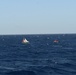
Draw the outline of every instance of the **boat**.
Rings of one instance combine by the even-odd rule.
[[[60,42],[57,40],[52,41],[55,43],[56,43]]]
[[[22,43],[29,43],[29,42],[26,38],[22,40]]]

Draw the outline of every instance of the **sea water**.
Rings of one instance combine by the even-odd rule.
[[[43,35],[39,34],[41,35],[0,35],[0,75],[76,75],[76,34],[51,34]],[[30,42],[27,44],[25,43],[24,45],[22,42],[23,38],[25,38]],[[54,42],[54,40],[56,40],[59,42]]]

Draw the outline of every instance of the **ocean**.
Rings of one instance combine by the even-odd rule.
[[[40,34],[36,35],[0,35],[0,75],[76,75],[76,34],[45,34],[41,35],[43,34]],[[23,38],[25,38],[30,42],[26,44],[24,43],[22,43]]]

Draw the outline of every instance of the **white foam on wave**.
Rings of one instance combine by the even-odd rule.
[[[0,66],[0,69],[5,69],[14,70],[15,68],[10,67]]]
[[[58,63],[59,64],[70,63],[72,61],[66,58],[53,58],[52,61]]]

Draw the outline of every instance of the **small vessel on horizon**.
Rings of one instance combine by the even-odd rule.
[[[60,42],[57,40],[52,41],[55,43],[56,43]]]
[[[29,43],[29,42],[25,37],[22,41],[22,43]]]

